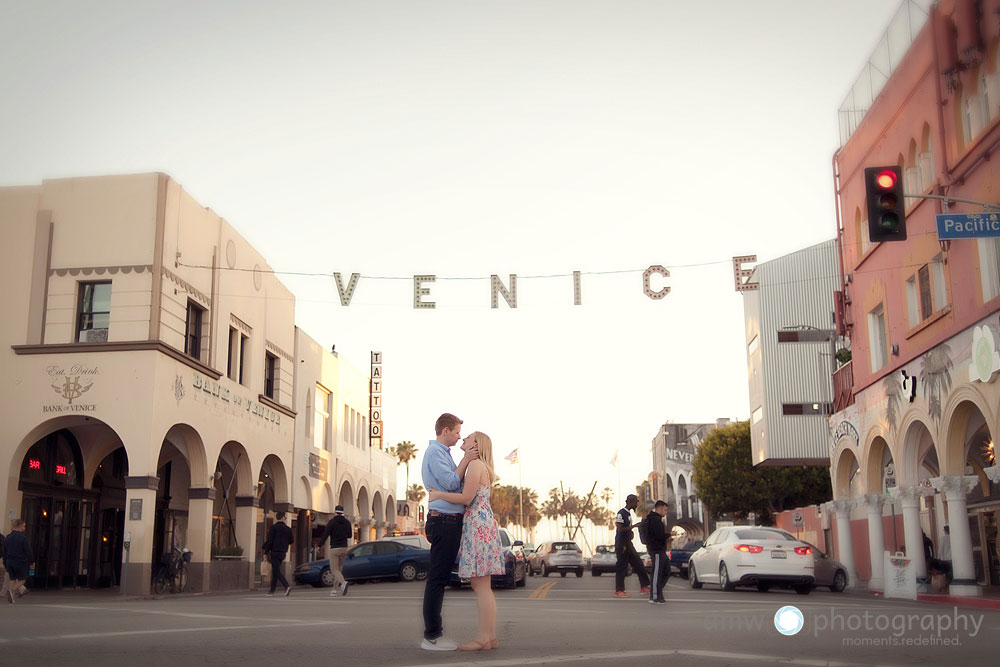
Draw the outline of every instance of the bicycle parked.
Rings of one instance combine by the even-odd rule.
[[[185,548],[181,550],[174,547],[171,553],[166,553],[161,556],[161,563],[154,575],[153,582],[153,591],[157,594],[161,594],[169,588],[171,593],[179,593],[185,590],[187,579],[187,564],[192,560],[192,552]]]

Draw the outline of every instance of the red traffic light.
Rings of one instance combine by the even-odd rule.
[[[895,172],[890,170],[882,170],[876,177],[875,181],[878,186],[884,189],[890,189],[895,186],[897,179]]]

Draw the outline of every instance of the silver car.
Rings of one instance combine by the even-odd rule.
[[[582,551],[576,543],[571,541],[552,541],[541,543],[530,556],[528,563],[529,575],[539,574],[547,578],[550,572],[556,571],[564,578],[568,572],[574,572],[578,578],[583,576],[584,566]]]
[[[828,586],[832,592],[843,592],[849,582],[845,566],[841,563],[823,552],[813,545],[809,544],[813,551],[815,571],[814,586]]]

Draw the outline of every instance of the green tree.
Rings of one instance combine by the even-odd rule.
[[[752,511],[763,525],[771,523],[774,513],[793,508],[828,501],[832,496],[828,466],[757,467],[752,466],[749,422],[743,421],[713,430],[704,440],[695,454],[693,464],[693,478],[698,496],[708,507],[714,516],[730,515],[736,519],[746,519]]]
[[[394,446],[389,448],[389,453],[397,459],[398,465],[404,465],[406,468],[406,484],[405,488],[410,489],[409,476],[409,462],[415,458],[418,450],[415,444],[409,441],[403,441]]]
[[[517,525],[522,525],[527,528],[536,525],[538,521],[537,493],[531,489],[518,487],[513,485],[496,485],[491,489],[490,504],[496,518],[500,526]],[[522,500],[524,504],[523,513],[519,505]],[[523,515],[524,524],[520,523]]]
[[[426,495],[424,488],[421,485],[413,484],[408,487],[406,495],[409,501],[421,502]]]

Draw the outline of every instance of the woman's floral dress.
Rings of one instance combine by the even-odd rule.
[[[459,560],[459,577],[470,578],[505,573],[504,561],[497,524],[489,502],[490,487],[480,485],[475,496],[465,510]]]

